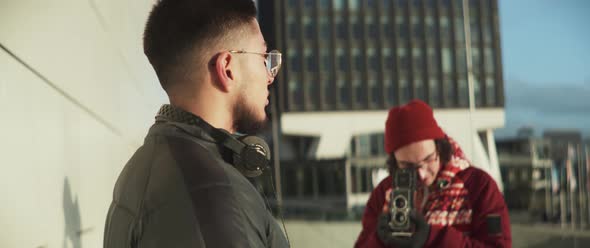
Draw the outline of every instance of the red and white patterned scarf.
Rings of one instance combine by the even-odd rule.
[[[467,168],[471,165],[470,161],[466,158],[462,150],[456,141],[448,137],[454,152],[449,162],[441,168],[434,183],[429,188],[429,193],[424,207],[426,219],[430,225],[447,226],[463,224],[470,224],[472,216],[472,206],[468,199],[468,191],[464,187],[464,183],[460,178],[456,177],[457,173]]]

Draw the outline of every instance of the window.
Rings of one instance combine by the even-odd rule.
[[[320,93],[318,85],[318,83],[316,80],[316,75],[313,74],[315,73],[310,73],[309,76],[308,80],[306,80],[305,85],[305,93],[307,97],[309,106],[313,109],[314,109],[318,106]]]
[[[463,74],[467,72],[467,71],[466,52],[464,47],[463,46],[456,49],[457,53],[457,67],[459,74]]]
[[[294,79],[290,79],[288,84],[289,94],[290,98],[292,99],[292,103],[297,106],[301,106],[303,102],[303,98],[301,86],[301,83]]]
[[[417,39],[421,39],[422,37],[423,32],[422,25],[418,16],[412,16],[411,18],[412,28],[413,26],[414,37]]]
[[[384,59],[385,70],[393,70],[394,68],[394,61],[393,57],[391,53],[391,49],[389,48],[383,48],[382,52]]]
[[[427,48],[428,62],[428,68],[431,75],[436,75],[438,71],[438,58],[434,47],[429,47]]]
[[[409,86],[408,81],[405,79],[400,79],[399,82],[400,99],[400,103],[403,104],[407,103],[411,98],[411,90]]]
[[[416,8],[421,8],[421,6],[422,0],[412,0],[413,7]]]
[[[350,10],[357,10],[359,7],[359,1],[357,0],[348,0],[348,5]]]
[[[298,181],[299,185],[303,185],[303,191],[301,196],[304,197],[309,197],[313,195],[314,194],[313,179],[313,171],[315,168],[311,166],[307,166],[303,167],[299,168],[300,173],[298,173]]]
[[[396,104],[397,102],[397,95],[398,91],[397,90],[394,86],[394,82],[393,79],[389,78],[386,78],[384,82],[385,84],[385,88],[387,96],[387,102],[390,104]]]
[[[322,49],[320,53],[321,53],[321,63],[322,68],[321,70],[325,72],[330,72],[328,71],[332,70],[332,65],[330,57],[328,51],[329,53],[328,49]]]
[[[421,78],[420,74],[416,74],[414,80],[415,97],[420,99],[423,100],[427,100],[425,96],[425,90],[422,78]]]
[[[304,4],[305,8],[313,8],[315,4],[315,0],[304,0]]]
[[[407,71],[409,67],[409,64],[405,48],[398,48],[397,51],[397,55],[399,59],[400,63],[400,70],[405,71]]]
[[[445,91],[445,103],[446,101],[449,105],[450,106],[455,106],[454,103],[456,101],[455,84],[453,84],[451,80],[447,78],[445,78],[443,82],[443,88]]]
[[[488,106],[494,106],[497,104],[496,101],[496,94],[495,89],[496,91],[495,83],[494,79],[490,76],[489,76],[487,77],[486,78],[486,102]]]
[[[316,34],[314,33],[316,32],[315,27],[316,26],[311,23],[311,18],[308,16],[304,16],[303,19],[303,23],[305,30],[306,38],[309,39],[314,39]]]
[[[474,100],[477,108],[483,106],[483,97],[480,83],[479,76],[480,75],[474,75],[473,80]]]
[[[292,71],[296,72],[300,72],[301,70],[299,57],[296,52],[289,52],[288,55],[289,61],[288,65],[291,69]]]
[[[465,40],[464,24],[463,19],[462,17],[456,17],[455,20],[455,39],[460,42],[464,42]]]
[[[369,86],[370,94],[371,92],[371,97],[370,99],[372,104],[377,105],[379,105],[382,97],[380,93],[382,92],[380,89],[380,88],[375,79],[370,79],[368,82]]]
[[[325,40],[329,39],[330,37],[330,30],[331,32],[329,25],[328,20],[326,16],[321,16],[320,19],[320,26],[321,38]]]
[[[403,16],[396,16],[396,20],[397,30],[398,36],[402,39],[403,39],[407,38],[408,34],[408,27],[407,23],[405,23]]]
[[[361,81],[359,77],[355,78],[354,78],[352,82],[353,83],[353,87],[355,94],[355,103],[358,105],[364,105],[367,99],[366,91],[365,86],[364,88]]]
[[[345,194],[345,188],[346,182],[344,169],[343,171],[339,163],[333,163],[331,164],[323,164],[316,167],[318,171],[318,178],[321,180],[318,180],[318,189],[320,196],[326,195],[331,196],[339,196]]]
[[[333,0],[334,8],[336,10],[342,10],[342,9],[344,5],[344,0]]]
[[[324,102],[329,108],[334,105],[335,101],[335,97],[336,89],[334,79],[329,72],[323,79],[323,84]]]
[[[451,53],[449,48],[448,47],[444,47],[443,49],[442,47],[442,69],[444,74],[450,74],[452,70],[452,66]]]
[[[436,2],[439,0],[426,0],[429,8],[434,9],[436,6]]]
[[[346,25],[341,17],[336,17],[335,20],[336,25],[337,29],[337,35],[339,39],[347,39],[347,29]]]
[[[353,48],[352,52],[353,60],[354,60],[355,70],[360,71],[364,70],[363,69],[363,61],[360,52],[358,48]]]
[[[368,32],[370,37],[377,37],[377,25],[375,23],[371,23],[369,24],[368,25]]]
[[[393,35],[393,32],[392,27],[389,22],[389,18],[388,15],[384,15],[380,17],[380,20],[381,26],[383,30],[383,37],[390,39]]]
[[[483,29],[483,41],[488,44],[491,43],[492,37],[492,25],[490,16],[491,8],[482,8],[481,20],[481,24]],[[489,6],[484,6],[487,7]]]
[[[339,98],[340,104],[347,106],[350,102],[350,90],[348,87],[348,86],[344,80],[340,79],[339,79],[337,83]]]
[[[316,57],[312,55],[311,49],[305,49],[305,58],[307,71],[313,72],[318,71],[318,66],[316,61]]]
[[[412,50],[412,55],[414,64],[413,67],[415,74],[422,74],[423,72],[423,68],[424,64],[423,62],[422,51],[420,48],[414,47]]]
[[[376,56],[374,48],[370,48],[367,50],[367,54],[369,62],[369,69],[375,71],[377,71],[379,67],[378,57]]]
[[[338,59],[339,67],[340,71],[348,71],[348,60],[344,53],[343,49],[342,48],[338,48],[336,51],[337,59]]]
[[[430,78],[429,81],[429,103],[434,107],[439,106],[440,104],[440,89],[439,84],[436,78]]]
[[[470,12],[470,28],[471,42],[474,43],[479,43],[480,30],[479,27],[478,22],[477,13],[475,9],[472,9]]]
[[[384,9],[389,10],[391,8],[392,4],[392,1],[394,0],[381,0],[383,1],[382,6]]]
[[[362,32],[361,25],[356,17],[351,17],[350,20],[353,30],[352,29],[354,38],[357,39],[361,39],[362,37]]]
[[[468,84],[466,80],[464,79],[460,79],[458,80],[459,94],[459,98],[458,100],[460,107],[468,107],[469,105],[469,97]]]
[[[446,16],[442,16],[439,21],[440,29],[440,36],[442,40],[447,40],[450,38],[450,34],[449,21],[447,17]]]
[[[328,9],[330,6],[330,4],[331,0],[320,0],[320,7],[324,9]]]
[[[474,73],[476,74],[480,72],[481,61],[479,48],[477,47],[473,47],[471,48],[472,62],[472,68]]]
[[[426,40],[430,42],[434,42],[434,38],[436,34],[436,28],[433,17],[431,16],[426,16],[424,21],[425,23],[426,33],[425,31],[426,39]]]
[[[291,16],[290,15],[287,19],[288,30],[289,36],[291,40],[296,40],[298,37],[298,26],[295,22],[294,18]]]
[[[485,69],[486,73],[493,73],[494,71],[495,64],[494,63],[494,59],[492,51],[493,50],[489,47],[485,47],[487,48],[484,48]]]
[[[393,70],[394,68],[394,60],[392,55],[391,54],[387,54],[389,55],[386,55],[385,60],[385,70]]]

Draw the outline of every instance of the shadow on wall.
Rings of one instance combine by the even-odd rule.
[[[82,233],[82,228],[80,210],[77,197],[75,198],[73,197],[69,181],[67,177],[64,179],[63,202],[63,206],[65,222],[65,228],[64,235],[63,248],[82,248],[82,245],[80,237]]]

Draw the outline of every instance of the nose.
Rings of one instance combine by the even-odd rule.
[[[420,179],[420,181],[424,182],[425,181],[426,181],[427,174],[426,169],[421,167],[417,169],[418,175]]]

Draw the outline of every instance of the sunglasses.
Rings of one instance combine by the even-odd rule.
[[[265,59],[265,65],[268,73],[269,73],[273,76],[271,77],[276,77],[281,66],[282,60],[282,54],[277,50],[273,50],[267,53],[249,52],[241,50],[231,50],[228,52],[236,54],[255,54],[263,56]]]

